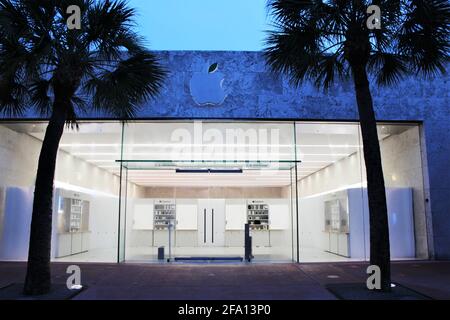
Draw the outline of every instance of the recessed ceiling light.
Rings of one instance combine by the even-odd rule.
[[[111,159],[87,159],[86,161],[90,163],[112,163],[116,161],[112,159]]]
[[[346,156],[349,154],[347,153],[330,153],[314,154],[310,154],[304,153],[306,154],[300,154],[300,157],[307,156]]]
[[[342,144],[329,144],[325,145],[297,145],[298,148],[305,147],[319,147],[336,148],[362,148],[362,145],[358,145]]]

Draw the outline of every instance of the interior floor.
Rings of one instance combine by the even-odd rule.
[[[172,249],[172,258],[177,257],[196,257],[244,257],[244,250],[242,247],[178,247]],[[79,254],[54,259],[55,262],[116,262],[117,248],[111,249],[95,249]],[[253,249],[254,258],[253,262],[292,262],[292,255],[291,251],[285,248],[275,247],[261,247]],[[341,256],[327,252],[317,248],[300,248],[300,262],[320,262],[324,261],[331,262],[359,261],[362,259],[354,259]],[[125,262],[147,263],[159,262],[157,258],[157,247],[131,247],[127,249]],[[168,252],[166,247],[166,257],[168,257]]]
[[[172,249],[171,256],[172,258],[179,257],[244,257],[244,247],[177,247]],[[263,247],[259,248],[254,248],[253,253],[255,260],[274,261],[292,261],[290,252],[289,252],[283,248],[269,247]],[[126,255],[126,260],[131,261],[135,260],[142,261],[146,261],[157,260],[157,248],[155,247],[150,248],[146,247],[136,247],[132,248],[128,248],[128,251]],[[167,259],[169,255],[168,248],[165,248],[165,255]]]

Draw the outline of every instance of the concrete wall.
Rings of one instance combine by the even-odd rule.
[[[267,66],[261,52],[162,51],[157,53],[163,63],[171,72],[165,86],[158,99],[148,102],[137,115],[140,119],[157,118],[192,118],[291,119],[350,120],[358,119],[353,87],[351,83],[341,81],[332,86],[328,92],[322,92],[307,83],[298,88],[292,87],[284,76],[271,73]],[[432,80],[407,77],[400,84],[387,88],[371,87],[377,119],[388,121],[423,121],[423,135],[426,146],[425,159],[427,163],[429,186],[425,188],[426,198],[429,199],[428,206],[432,214],[432,226],[435,257],[439,259],[450,259],[450,221],[449,217],[450,199],[450,169],[450,141],[449,74]],[[220,71],[224,76],[224,88],[228,96],[222,105],[216,106],[197,106],[190,94],[190,81],[196,72],[206,72],[208,65],[218,62]],[[39,114],[30,109],[22,118],[39,118]],[[81,116],[87,118],[106,117],[110,116],[92,112]]]

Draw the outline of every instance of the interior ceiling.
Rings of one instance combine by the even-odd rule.
[[[295,160],[294,141],[293,134],[280,130],[280,143],[252,144],[200,143],[187,143],[173,142],[171,135],[175,129],[167,122],[160,122],[142,127],[136,126],[132,129],[125,129],[124,140],[124,159],[139,161],[128,173],[128,180],[141,186],[177,186],[194,187],[217,186],[252,186],[277,187],[290,185],[292,176],[289,168],[295,164],[288,160]],[[358,126],[354,124],[312,123],[298,123],[296,139],[297,147],[297,157],[301,162],[298,167],[297,178],[301,179],[330,165],[354,153],[361,148]],[[77,131],[66,129],[60,144],[60,148],[73,156],[119,176],[120,164],[115,161],[121,158],[121,142],[122,136],[121,123],[82,123]],[[226,160],[230,152],[234,155],[233,160],[256,160],[264,152],[263,160],[282,160],[286,163],[272,163],[260,168],[256,162],[227,164],[221,163],[184,163],[160,165],[149,160]],[[44,137],[45,124],[26,124],[5,125],[16,131],[26,133],[40,140]],[[193,168],[221,168],[228,167],[235,169],[243,169],[243,173],[176,173],[175,167]],[[405,130],[404,126],[379,126],[380,139]],[[190,123],[180,125],[189,129]],[[244,124],[255,127],[254,123]]]

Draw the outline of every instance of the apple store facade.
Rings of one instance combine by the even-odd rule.
[[[240,263],[250,256],[252,262],[313,262],[366,261],[370,256],[366,171],[353,86],[345,82],[336,83],[328,92],[322,92],[308,84],[294,89],[284,76],[271,73],[259,52],[162,51],[157,53],[171,72],[159,97],[144,106],[135,120],[126,122],[101,114],[80,114],[78,130],[66,128],[59,147],[53,197],[52,260],[64,262],[123,262],[174,263],[223,261]],[[450,177],[450,110],[448,103],[448,77],[430,81],[408,78],[393,88],[372,88],[378,123],[378,132],[386,187],[392,259],[450,259],[450,188],[448,184]],[[34,184],[38,158],[47,122],[31,112],[19,118],[0,118],[0,261],[25,261],[27,256]]]

